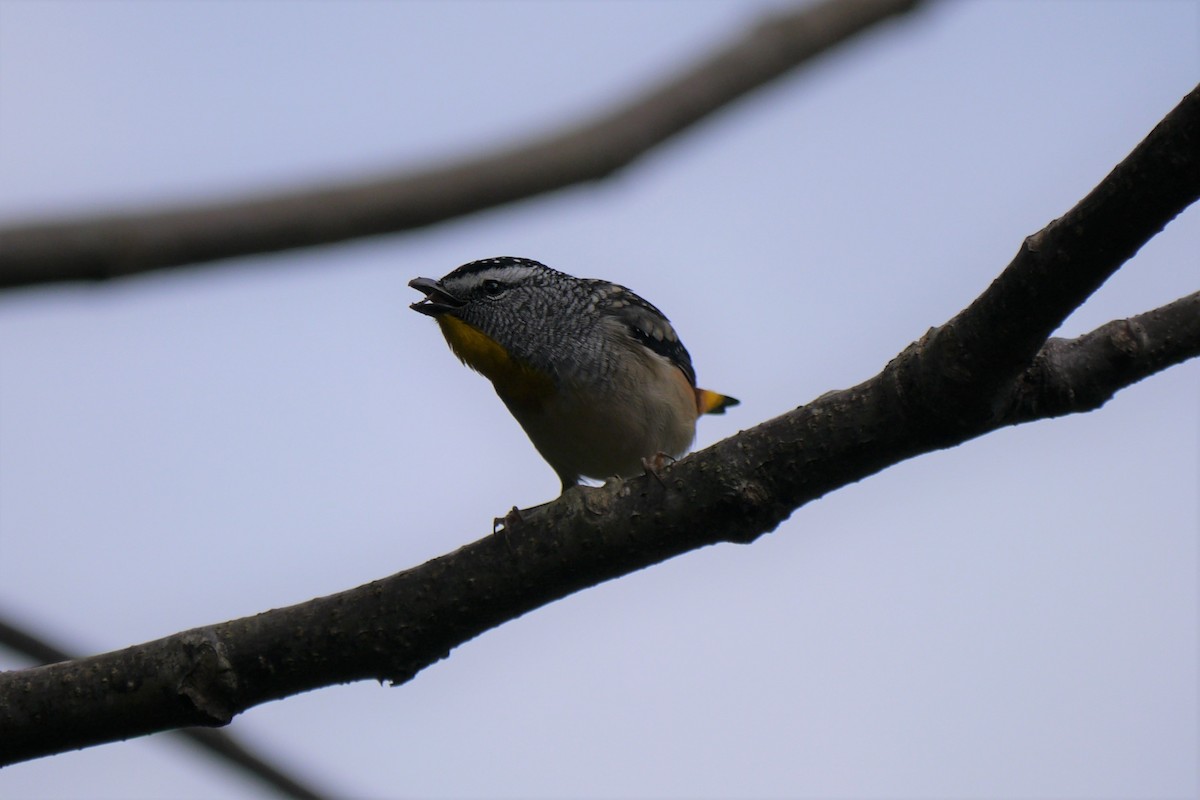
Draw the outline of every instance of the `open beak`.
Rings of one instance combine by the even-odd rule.
[[[427,297],[409,306],[414,310],[427,315],[435,317],[462,307],[466,302],[456,297],[445,290],[439,281],[429,278],[419,277],[409,281],[409,286],[424,293]]]

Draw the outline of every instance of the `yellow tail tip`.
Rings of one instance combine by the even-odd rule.
[[[727,408],[738,405],[740,401],[735,398],[704,389],[696,389],[697,408],[700,415],[707,414],[723,414]]]

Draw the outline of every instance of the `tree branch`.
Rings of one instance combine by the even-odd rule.
[[[923,430],[940,430],[957,444],[956,425],[969,429],[985,419],[998,417],[1009,401],[1005,389],[1026,369],[1053,331],[1146,242],[1200,196],[1200,86],[1187,95],[1121,163],[1075,207],[1023,242],[1015,258],[990,287],[965,310],[909,347],[898,370],[897,398]]]
[[[571,491],[502,531],[430,562],[365,586],[259,615],[193,630],[105,655],[0,675],[0,764],[180,726],[221,725],[252,705],[335,683],[371,678],[402,683],[472,637],[566,595],[709,544],[754,541],[812,499],[916,455],[960,443],[1005,425],[1091,408],[1125,385],[1195,354],[1200,346],[1193,296],[1127,321],[1109,324],[1073,342],[1045,341],[1051,330],[1146,241],[1200,195],[1200,88],[1196,89],[1080,204],[1024,243],[1013,262],[971,306],[909,347],[873,378],[850,389],[834,392],[684,459],[657,476]]]
[[[206,728],[184,728],[169,732],[187,741],[209,755],[248,774],[276,791],[280,796],[306,800],[320,800],[325,796],[252,749],[230,733]],[[42,638],[8,621],[0,614],[0,644],[43,663],[56,663],[70,660],[73,656]]]
[[[413,229],[587,181],[605,178],[665,141],[745,95],[886,19],[913,9],[921,0],[828,1],[769,17],[747,33],[703,59],[678,76],[585,123],[513,148],[427,171],[390,175],[363,182],[342,182],[307,190],[162,211],[155,209],[110,216],[28,224],[0,229],[0,288],[63,281],[100,280],[200,262],[315,245]]]
[[[1200,355],[1200,291],[1154,310],[1125,320],[1112,321],[1085,335],[1071,340],[1051,338],[1014,386],[1011,407],[1005,419],[1012,424],[1097,409],[1114,396],[1116,392],[1170,366]]]

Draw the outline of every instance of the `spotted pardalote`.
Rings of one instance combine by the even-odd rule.
[[[567,489],[584,477],[599,479],[640,474],[655,455],[681,456],[694,441],[696,418],[705,413],[720,413],[739,402],[733,398],[697,387],[691,358],[666,317],[653,305],[625,287],[604,280],[576,278],[529,259],[502,256],[464,264],[439,280],[418,277],[408,284],[426,295],[410,307],[435,319],[453,352],[468,366],[484,375]]]

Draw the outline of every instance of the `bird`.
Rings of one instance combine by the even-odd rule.
[[[626,287],[605,280],[574,277],[531,259],[507,256],[471,261],[438,279],[417,277],[408,284],[426,296],[409,307],[434,319],[454,354],[467,366],[485,376],[538,451],[559,477],[564,493],[583,479],[629,478],[683,455],[694,442],[696,421],[702,414],[722,414],[740,401],[732,397],[697,387],[692,359],[664,313]]]

